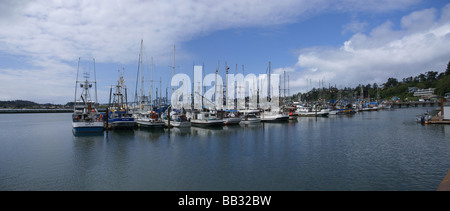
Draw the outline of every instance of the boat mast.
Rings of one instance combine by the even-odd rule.
[[[284,95],[283,93],[285,99],[286,97],[286,75],[284,70],[283,73],[284,71],[284,76],[283,89]]]
[[[151,110],[153,110],[153,105],[152,101],[153,93],[153,57],[151,57],[151,83],[150,81],[151,88],[149,96],[150,96],[150,100]]]
[[[143,41],[141,38],[140,52],[139,61],[140,71],[139,69],[140,75],[140,88],[139,105],[139,111],[142,112],[142,92],[143,92],[142,88],[143,84],[142,71],[142,59],[143,45]]]
[[[76,99],[77,96],[78,82],[79,69],[80,63],[80,56],[79,58],[77,70],[77,75],[75,87],[75,91],[74,102],[74,109],[75,111]]]
[[[173,58],[172,73],[172,77],[173,79],[175,68],[175,46],[174,44],[173,51]]]
[[[173,47],[173,57],[172,72],[172,78],[174,77],[175,67],[175,44]],[[167,96],[167,87],[166,90],[166,101],[168,101]],[[172,95],[174,91],[174,90],[173,86],[172,89]],[[172,101],[171,103],[173,103]]]
[[[225,63],[225,95],[224,93],[225,97],[225,108],[229,107],[228,106],[228,101],[227,103],[228,98],[227,94],[228,96],[228,69],[230,69],[227,65],[226,61]]]
[[[271,62],[269,60],[269,64],[268,77],[268,99],[270,102],[271,96],[271,86],[270,81],[271,83],[270,79],[271,78],[270,76],[271,66]]]
[[[216,101],[217,97],[217,78],[218,70],[220,62],[219,60],[218,65],[218,69],[217,67],[215,73],[215,77],[214,92],[214,102]]]
[[[89,101],[87,100],[90,99],[90,96],[88,96],[88,90],[90,83],[89,85],[88,77],[88,73],[86,72],[84,73],[85,77],[84,75],[85,78],[84,87],[83,86],[84,90],[84,96],[85,94],[83,101],[84,99],[85,106],[88,106]]]
[[[94,105],[98,103],[97,94],[97,86],[96,75],[95,62],[95,58],[93,58],[94,66],[94,77],[95,91],[95,103]]]

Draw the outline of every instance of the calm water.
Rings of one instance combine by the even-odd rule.
[[[360,113],[353,116],[336,116],[325,118],[304,118],[286,123],[274,123],[255,126],[225,127],[221,129],[203,129],[194,127],[186,130],[173,129],[169,132],[162,130],[111,131],[95,136],[74,136],[71,127],[71,114],[0,114],[0,190],[436,190],[446,173],[450,168],[450,125],[423,125],[415,123],[415,116],[433,108],[427,107]]]

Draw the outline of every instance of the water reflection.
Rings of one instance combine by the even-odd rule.
[[[170,130],[170,134],[177,136],[189,136],[191,133],[191,128],[189,127],[185,127],[177,128],[179,127],[175,127],[168,130],[167,128],[166,132],[169,132]]]
[[[436,174],[449,166],[450,134],[450,125],[424,125],[416,124],[414,110],[401,110],[394,112],[388,111],[332,116],[327,118],[303,117],[283,123],[263,123],[247,125],[243,124],[216,128],[203,128],[195,127],[152,130],[148,129],[138,129],[126,131],[109,131],[93,136],[73,136],[72,158],[68,174],[72,181],[69,189],[88,190],[435,190],[443,175]],[[367,183],[368,177],[371,182]]]
[[[103,136],[105,131],[100,131],[96,132],[73,132],[73,135],[76,137],[83,137],[98,136]]]
[[[157,141],[161,136],[166,135],[166,131],[162,128],[157,128],[151,129],[147,128],[143,129],[140,128],[135,130],[135,134],[137,138],[145,140]]]

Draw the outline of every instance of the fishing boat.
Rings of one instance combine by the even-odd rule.
[[[216,126],[220,127],[224,125],[224,120],[218,118],[216,112],[212,111],[210,112],[206,111],[202,111],[193,114],[193,118],[190,121],[192,126],[203,127],[211,127]]]
[[[154,105],[152,101],[153,98],[152,93],[153,95],[152,83],[151,86],[150,94],[149,98],[145,97],[143,93],[144,81],[142,66],[143,44],[143,40],[141,40],[139,59],[138,68],[138,76],[140,76],[140,83],[139,105],[138,103],[139,108],[135,110],[133,115],[135,119],[136,123],[138,127],[155,128],[164,128],[164,122],[157,113],[154,109]],[[152,57],[151,66],[151,82],[153,82],[153,59]],[[139,80],[136,80],[138,84]],[[138,88],[136,83],[136,89]],[[137,94],[137,90],[136,90],[136,94]]]
[[[113,89],[111,86],[110,93],[109,107],[108,120],[108,127],[115,129],[122,129],[131,128],[135,126],[135,118],[133,117],[131,112],[129,112],[127,98],[127,92],[125,84],[124,86],[124,81],[123,76],[119,76],[118,84],[115,87],[114,92],[112,97],[111,94]]]
[[[240,118],[238,111],[236,110],[225,110],[224,118],[223,118],[225,125],[237,125],[241,122],[242,118],[241,116]]]
[[[92,81],[89,81],[89,77],[87,73],[85,73],[85,81],[78,81],[78,75],[80,63],[80,59],[79,59],[77,75],[75,91],[75,100],[73,113],[72,118],[72,127],[74,133],[93,132],[102,132],[104,127],[103,118],[98,112],[95,106],[97,105],[97,96],[95,91],[95,102],[91,99],[91,95],[89,91],[93,84],[95,85],[95,89],[96,91],[96,80]],[[79,99],[77,101],[77,90],[79,86],[82,91]],[[95,67],[94,69],[94,76],[95,74]]]
[[[428,111],[423,114],[417,116],[416,118],[416,122],[423,124],[428,123],[428,121],[430,121],[432,117],[428,112]]]
[[[185,115],[183,111],[177,110],[171,110],[168,116],[167,113],[164,113],[163,115],[163,119],[165,126],[169,126],[169,117],[170,119],[170,125],[171,127],[186,128],[191,126],[191,122],[189,121],[187,116]]]
[[[346,108],[342,109],[337,109],[336,111],[336,115],[351,115],[356,113],[356,111],[350,108]]]
[[[138,114],[136,119],[136,123],[138,127],[159,128],[163,128],[165,126],[164,121],[161,120],[158,115],[155,111],[145,111],[147,112],[142,112]]]
[[[255,124],[259,124],[261,122],[261,118],[259,116],[259,111],[257,110],[243,110],[239,112],[241,112],[243,113],[243,117],[241,121],[241,123],[246,124],[244,125]]]
[[[367,102],[363,105],[361,105],[361,109],[359,110],[364,111],[378,111],[378,102]]]
[[[262,122],[279,122],[288,121],[289,119],[289,115],[281,110],[279,107],[280,106],[279,104],[274,107],[276,108],[270,107],[260,112],[260,117]],[[270,80],[271,76],[270,72],[271,70],[271,63],[269,62],[268,72],[267,76],[269,89],[267,91],[268,100],[272,101],[273,99],[271,98],[273,90],[271,92],[271,84]],[[274,100],[277,101],[279,100]]]
[[[312,107],[298,107],[296,113],[297,113],[299,117],[324,117],[328,116],[330,112],[329,109],[324,109],[317,107],[319,106],[316,106]]]
[[[289,120],[297,120],[298,116],[298,113],[296,111],[296,107],[294,106],[289,106],[285,108],[288,113],[289,117]]]
[[[279,122],[288,121],[289,119],[289,115],[279,110],[274,110],[270,111],[265,111],[261,112],[260,117],[262,122]]]

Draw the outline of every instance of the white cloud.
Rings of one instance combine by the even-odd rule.
[[[302,50],[295,66],[297,72],[290,74],[295,76],[296,80],[290,82],[292,88],[305,92],[309,84],[305,82],[311,80],[316,88],[319,80],[324,80],[326,84],[354,87],[360,84],[384,83],[390,76],[400,79],[404,77],[415,76],[430,70],[442,72],[450,59],[450,21],[449,17],[450,11],[450,3],[441,10],[440,20],[437,17],[435,9],[427,9],[411,13],[401,19],[401,29],[394,31],[394,25],[391,21],[387,21],[375,28],[368,34],[358,33],[353,36],[339,48],[310,48]]]
[[[40,96],[47,95],[46,99],[52,96],[66,97],[61,103],[65,103],[68,96],[72,95],[67,88],[60,89],[59,85],[69,87],[64,85],[47,83],[52,86],[46,90],[30,81],[46,81],[47,77],[66,82],[69,77],[73,77],[73,69],[61,71],[55,64],[64,66],[80,57],[94,57],[99,62],[129,63],[137,60],[140,39],[144,39],[147,54],[159,61],[170,61],[171,57],[172,45],[182,43],[218,30],[243,27],[261,27],[289,23],[328,11],[380,12],[396,10],[416,3],[420,0],[378,1],[364,1],[346,0],[335,2],[320,0],[316,1],[296,0],[263,1],[255,0],[236,0],[220,1],[198,0],[148,1],[132,0],[123,1],[97,0],[11,1],[6,0],[1,2],[0,11],[0,51],[6,54],[23,56],[24,62],[32,66],[28,69],[16,69],[12,67],[0,69],[1,82],[0,89],[18,90],[15,96],[10,96],[4,91],[0,91],[1,98],[28,98],[31,92],[38,90]],[[20,79],[31,80],[24,85],[12,82]],[[177,55],[183,57],[190,53],[177,51]],[[48,94],[53,90],[66,90]]]
[[[348,33],[357,33],[362,32],[368,27],[368,23],[366,22],[362,22],[355,20],[353,20],[353,21],[343,26],[343,29],[342,34]]]

